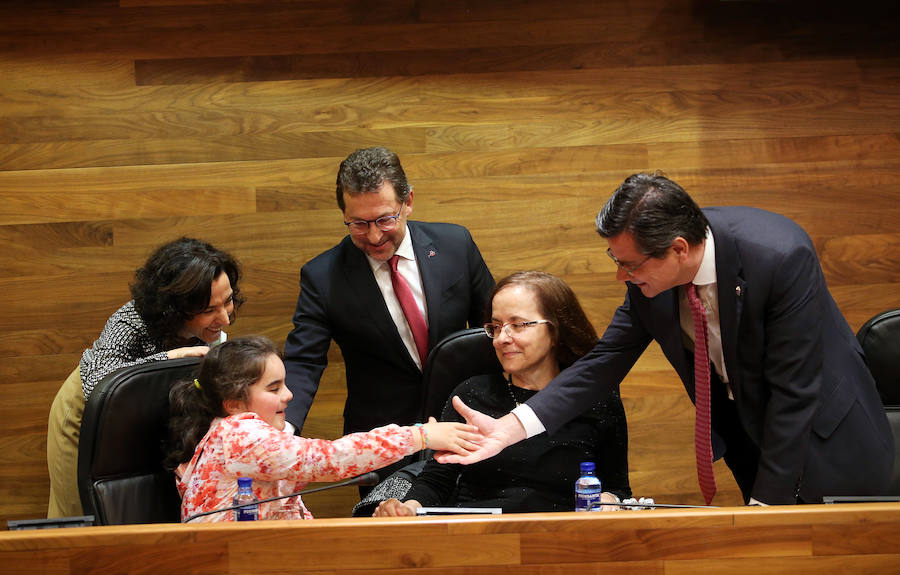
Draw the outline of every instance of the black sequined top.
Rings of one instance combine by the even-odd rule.
[[[627,429],[624,408],[618,395],[614,395],[564,426],[552,436],[543,433],[508,447],[492,458],[470,465],[442,465],[430,459],[404,499],[415,499],[425,506],[500,507],[505,513],[518,512],[569,511],[574,510],[574,483],[579,476],[581,461],[594,461],[603,489],[623,498],[631,497],[627,466]],[[513,397],[522,404],[536,392],[508,385],[502,374],[473,377],[459,385],[451,395],[458,395],[468,406],[494,417],[505,415],[514,407]],[[446,421],[463,421],[448,402],[441,418]]]

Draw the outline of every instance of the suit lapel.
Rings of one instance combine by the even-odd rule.
[[[377,328],[386,342],[394,342],[394,347],[399,347],[405,356],[409,355],[401,339],[373,274],[368,260],[363,252],[351,244],[345,251],[345,265],[341,268],[344,272],[348,287],[354,295],[355,302],[352,308],[357,310],[360,315],[360,320],[369,322]]]
[[[715,253],[719,316],[725,366],[733,393],[738,394],[740,386],[737,353],[737,336],[739,332],[739,322],[747,286],[742,274],[742,264],[733,237],[729,232],[727,223],[722,220],[717,212],[706,212],[715,241]]]
[[[693,398],[693,364],[688,361],[688,354],[685,348],[685,336],[680,324],[679,293],[680,288],[676,287],[660,294],[650,300],[651,307],[650,316],[658,327],[651,331],[657,334],[656,338],[665,355],[681,379],[692,400]]]
[[[443,267],[441,263],[441,255],[436,244],[425,228],[418,223],[410,221],[409,227],[416,260],[422,280],[423,290],[425,295],[428,320],[429,342],[429,350],[436,342],[436,334],[440,333],[439,324],[441,301],[441,287],[443,283]]]

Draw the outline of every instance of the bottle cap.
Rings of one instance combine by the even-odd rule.
[[[238,487],[241,488],[250,488],[252,485],[252,478],[248,477],[239,477],[238,480]]]
[[[595,463],[591,461],[586,461],[588,462],[582,462],[580,465],[580,469],[582,473],[589,472],[594,472],[595,470]]]

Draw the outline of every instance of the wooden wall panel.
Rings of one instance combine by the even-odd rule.
[[[0,386],[6,399],[0,410],[0,519],[41,516],[49,489],[44,458],[46,415],[56,390],[113,311],[127,300],[130,276],[156,245],[187,233],[231,250],[244,263],[246,304],[230,334],[263,333],[280,344],[290,329],[301,264],[340,240],[344,232],[332,192],[338,162],[356,148],[381,144],[398,151],[415,190],[414,218],[467,225],[496,278],[520,269],[539,269],[560,275],[572,285],[597,328],[603,330],[624,292],[593,228],[594,216],[612,190],[631,172],[662,169],[705,205],[752,205],[786,214],[809,231],[834,296],[854,330],[877,311],[900,306],[900,43],[893,29],[899,8],[868,2],[722,2],[714,0],[485,0],[479,1],[391,0],[373,5],[357,0],[287,2],[203,0],[94,0],[77,4],[47,0],[0,4],[0,294]],[[676,502],[700,503],[691,450],[692,406],[658,349],[652,345],[622,386],[629,421],[631,478],[636,495]],[[334,348],[305,433],[330,438],[340,435],[344,385],[340,350]],[[355,501],[355,489],[313,494],[307,503],[318,517],[344,516]],[[736,487],[720,461],[718,504],[739,503]]]

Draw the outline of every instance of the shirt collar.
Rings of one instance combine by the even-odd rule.
[[[691,282],[696,285],[707,285],[715,283],[717,280],[715,262],[715,247],[714,238],[709,227],[707,227],[704,248],[704,252],[702,257],[700,266],[695,276]]]
[[[395,253],[404,259],[415,261],[415,256],[411,240],[410,230],[407,224],[406,227],[404,237]],[[383,266],[386,262],[376,260],[367,255],[366,256],[373,272]]]

